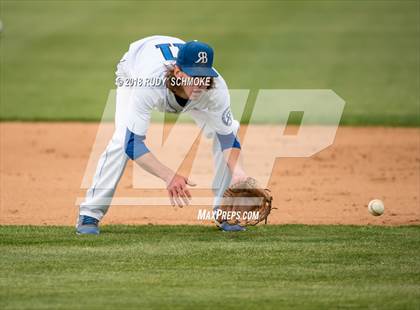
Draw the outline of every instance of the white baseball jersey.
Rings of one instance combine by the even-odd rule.
[[[235,132],[240,124],[232,118],[229,93],[224,79],[220,75],[214,79],[214,88],[205,92],[196,100],[191,100],[183,107],[179,105],[173,93],[163,83],[159,86],[138,86],[133,90],[127,122],[127,128],[137,135],[145,136],[149,125],[152,111],[157,110],[167,113],[178,113],[187,112],[200,127],[204,127],[205,134],[210,137],[214,132],[225,135]],[[123,57],[118,65],[117,79],[128,79],[135,82],[148,80],[163,81],[168,68],[174,65],[179,46],[186,43],[178,38],[164,36],[151,36],[135,42],[131,44],[128,51]]]
[[[197,100],[188,102],[184,107],[178,104],[173,93],[164,86],[158,87],[121,87],[118,79],[122,79],[159,78],[164,78],[168,66],[173,65],[178,51],[178,46],[185,42],[177,38],[162,36],[153,36],[138,41],[131,44],[129,50],[123,57],[117,67],[117,81],[118,88],[116,96],[115,131],[106,149],[99,159],[92,184],[86,194],[86,198],[80,207],[80,215],[90,216],[100,220],[108,210],[120,178],[124,171],[128,158],[124,145],[127,129],[140,136],[145,136],[149,125],[151,114],[154,109],[164,112],[177,113],[186,112],[191,115],[200,128],[204,128],[205,133],[208,137],[212,136],[216,143],[220,137],[215,137],[214,132],[227,135],[231,133],[235,135],[240,124],[231,118],[229,93],[226,84],[221,76],[214,78],[215,86],[214,90],[208,91]],[[216,174],[214,179],[213,188],[217,189],[218,193],[223,193],[230,181],[229,170],[226,165],[221,144],[213,143],[213,154]]]

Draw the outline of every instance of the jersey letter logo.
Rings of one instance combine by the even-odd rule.
[[[226,126],[231,126],[232,122],[232,115],[229,107],[223,112],[222,116],[222,120],[223,122]]]
[[[207,57],[207,53],[205,52],[199,52],[198,55],[198,60],[194,62],[197,63],[207,63],[208,59]]]

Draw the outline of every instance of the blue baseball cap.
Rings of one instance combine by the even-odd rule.
[[[218,75],[216,71],[212,68],[214,55],[213,49],[209,45],[205,43],[195,40],[187,42],[180,48],[177,56],[176,65],[184,72],[190,76],[194,77],[198,76],[211,77],[217,77]]]

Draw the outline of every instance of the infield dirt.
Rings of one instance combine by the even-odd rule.
[[[345,127],[340,127],[333,145],[311,158],[280,158],[276,161],[269,185],[273,193],[275,209],[269,219],[269,224],[320,224],[393,225],[420,224],[420,128]],[[74,225],[78,212],[75,204],[77,197],[83,197],[85,190],[79,189],[99,124],[87,123],[34,123],[2,122],[0,126],[0,184],[1,191],[0,224],[65,225]],[[164,206],[137,207],[133,206],[112,206],[103,222],[109,224],[213,224],[209,222],[197,220],[198,207],[188,207],[181,209]],[[135,197],[151,194],[131,187],[131,169],[126,169],[115,196]],[[385,204],[385,215],[378,217],[371,216],[367,210],[367,203],[374,198],[382,199]],[[256,147],[263,149],[269,147],[262,139]],[[186,134],[191,128],[192,124],[184,124]],[[271,128],[261,125],[262,133]],[[202,195],[199,189],[192,194]]]

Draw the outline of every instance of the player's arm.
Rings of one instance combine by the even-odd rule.
[[[234,184],[241,181],[246,180],[247,176],[243,168],[241,161],[241,149],[239,148],[231,148],[229,153],[229,149],[223,152],[228,166],[230,170],[232,175],[232,179],[231,183]]]
[[[125,152],[129,158],[135,161],[143,169],[161,179],[165,182],[172,205],[177,205],[181,207],[184,205],[188,205],[191,195],[187,188],[187,185],[193,185],[184,177],[177,174],[158,160],[150,151],[145,144],[146,133],[150,123],[151,113],[153,107],[154,95],[153,90],[148,90],[140,89],[135,91],[132,98],[132,102],[128,119],[124,146]]]
[[[225,135],[221,134],[217,134],[218,140],[228,167],[232,175],[231,183],[233,184],[246,179],[247,177],[242,165],[241,156],[241,146],[239,141],[237,137],[236,137],[233,132]]]
[[[146,136],[139,136],[127,129],[127,132],[125,142],[125,151],[128,157],[135,161],[139,166],[149,173],[161,179],[165,182],[172,205],[177,205],[181,207],[189,204],[189,200],[191,195],[186,185],[190,185],[194,186],[188,179],[176,173],[159,161],[150,151],[147,147],[144,141]]]
[[[215,131],[221,148],[223,152],[224,157],[232,175],[232,184],[243,180],[247,178],[246,174],[241,163],[241,146],[238,137],[236,136],[239,131],[238,122],[234,120],[230,107],[230,96],[226,84],[222,80],[222,86],[218,89],[213,90],[213,97],[215,101],[214,108],[208,115],[208,125]]]

